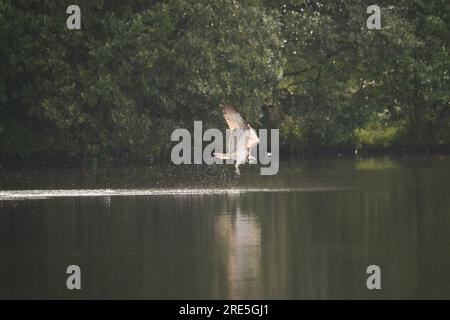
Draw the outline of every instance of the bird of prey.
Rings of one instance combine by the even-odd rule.
[[[233,107],[227,104],[222,104],[221,107],[225,120],[227,123],[231,132],[229,140],[227,144],[227,153],[214,153],[215,157],[222,160],[231,159],[235,160],[235,173],[240,176],[239,166],[247,161],[256,161],[255,157],[251,156],[251,150],[258,145],[260,141],[255,131],[242,117]]]

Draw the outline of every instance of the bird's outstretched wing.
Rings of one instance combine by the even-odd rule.
[[[228,125],[231,130],[240,129],[247,129],[247,124],[246,122],[238,112],[231,106],[227,104],[222,104],[221,107],[223,114],[224,117]]]
[[[238,141],[242,141],[241,139],[245,136],[244,131],[248,129],[248,125],[246,121],[242,117],[231,105],[227,104],[221,104],[221,108],[225,119],[231,131],[231,134],[227,143],[227,149],[228,153],[232,153],[237,151],[238,145]]]

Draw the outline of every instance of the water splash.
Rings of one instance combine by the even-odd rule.
[[[16,200],[39,199],[43,199],[65,197],[99,197],[122,196],[172,196],[195,195],[213,195],[228,194],[232,195],[250,193],[261,193],[292,192],[319,192],[341,190],[346,188],[235,188],[225,189],[215,188],[203,189],[199,189],[85,189],[63,190],[8,190],[0,191],[0,201],[5,200]]]

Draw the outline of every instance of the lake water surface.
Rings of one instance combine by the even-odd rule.
[[[278,176],[260,176],[258,165],[242,166],[240,178],[234,176],[232,166],[200,166],[111,168],[82,170],[42,170],[0,171],[0,298],[64,298],[215,299],[381,299],[450,298],[450,157],[415,157],[325,160],[281,163]],[[68,290],[66,286],[66,267],[77,264],[81,269],[81,290]],[[381,267],[381,290],[367,290],[367,266],[373,264]]]

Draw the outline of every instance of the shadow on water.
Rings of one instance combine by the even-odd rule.
[[[0,179],[1,193],[17,190],[70,190],[93,189],[161,191],[161,194],[98,194],[65,195],[55,196],[0,200],[0,298],[142,298],[146,299],[231,298],[307,299],[316,298],[450,298],[450,202],[449,198],[450,158],[435,158],[369,159],[313,161],[300,163],[283,163],[278,176],[261,177],[257,166],[245,166],[239,179],[234,178],[231,167],[191,167],[102,169],[95,171],[72,170],[4,173]],[[66,267],[72,264],[80,265],[82,272],[82,288],[79,292],[66,290]],[[380,265],[382,272],[382,291],[369,291],[366,286],[366,267],[372,264]],[[165,192],[166,190],[205,190],[209,192]],[[252,187],[254,192],[242,192]]]

